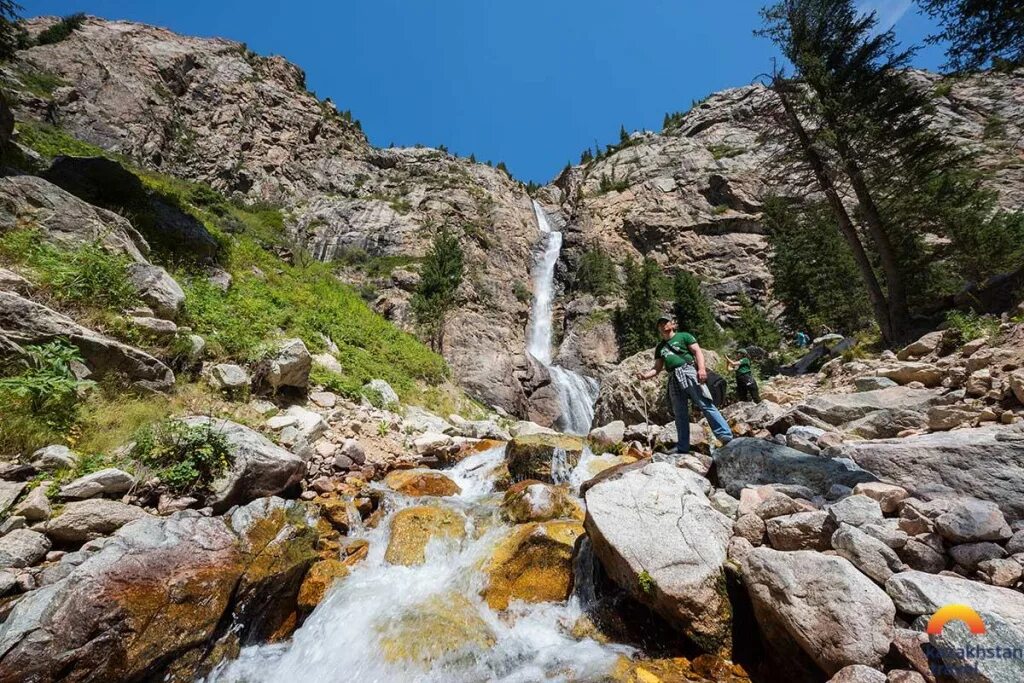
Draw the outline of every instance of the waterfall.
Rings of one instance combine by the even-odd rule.
[[[561,410],[558,427],[564,431],[577,434],[585,434],[590,431],[599,384],[593,379],[552,364],[552,327],[554,288],[554,276],[562,245],[562,233],[553,229],[543,208],[534,200],[533,206],[539,229],[544,240],[544,251],[533,272],[533,300],[527,337],[526,352],[547,368],[558,394]]]

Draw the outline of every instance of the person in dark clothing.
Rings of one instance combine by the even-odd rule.
[[[727,357],[726,359],[730,369],[735,369],[735,376],[737,392],[737,396],[740,401],[752,401],[756,403],[760,403],[759,390],[756,379],[753,374],[751,361],[747,354],[744,352],[741,358],[735,361]]]

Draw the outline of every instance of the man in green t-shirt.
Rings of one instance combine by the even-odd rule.
[[[741,351],[741,357],[737,362],[727,357],[725,357],[730,369],[735,369],[735,378],[737,390],[737,396],[740,401],[752,401],[756,403],[760,402],[758,385],[754,376],[751,361],[745,349]]]
[[[661,316],[656,323],[662,340],[656,347],[654,353],[654,368],[637,374],[640,379],[645,380],[653,378],[663,370],[667,370],[669,377],[669,399],[674,413],[677,433],[676,454],[689,453],[690,440],[689,401],[693,401],[706,417],[714,434],[722,444],[728,443],[733,437],[727,422],[716,407],[706,386],[707,370],[703,353],[695,337],[687,332],[677,332],[676,322],[670,316]]]

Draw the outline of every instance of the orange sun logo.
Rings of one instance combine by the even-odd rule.
[[[973,635],[981,635],[986,633],[986,628],[979,614],[969,606],[961,604],[951,604],[943,607],[936,612],[928,622],[926,632],[930,635],[939,635],[947,623],[951,621],[961,621],[967,625]]]

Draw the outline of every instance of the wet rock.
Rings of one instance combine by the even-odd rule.
[[[146,263],[132,263],[128,269],[128,278],[137,293],[144,303],[151,308],[158,317],[168,320],[176,319],[185,300],[185,294],[181,287],[167,272],[164,268]]]
[[[419,506],[402,509],[394,515],[391,524],[391,534],[384,559],[391,564],[408,565],[423,564],[426,560],[425,552],[427,544],[432,538],[448,539],[456,542],[465,536],[465,517],[455,509],[437,506]]]
[[[492,630],[480,616],[476,607],[460,593],[450,593],[433,597],[404,611],[400,618],[382,621],[377,628],[385,661],[393,662],[406,662],[427,666],[468,649],[486,649],[494,646],[497,640]]]
[[[513,599],[529,602],[565,602],[571,593],[573,575],[572,570],[573,553],[576,541],[584,532],[582,523],[575,521],[551,521],[517,526],[507,538],[499,542],[484,569],[489,581],[481,594],[492,609],[505,610]]]
[[[818,495],[825,495],[833,485],[838,484],[852,487],[859,483],[878,480],[875,476],[848,461],[822,458],[797,451],[770,441],[750,438],[739,438],[716,450],[714,458],[720,483],[730,494],[737,495],[743,487],[777,483],[803,485]]]
[[[0,569],[13,569],[29,567],[38,563],[44,559],[51,546],[49,539],[43,534],[29,529],[15,529],[0,538]]]
[[[188,656],[215,641],[230,624],[244,624],[237,634],[243,643],[268,637],[293,609],[300,579],[314,557],[315,530],[307,526],[300,508],[279,499],[263,499],[238,510],[229,518],[182,513],[168,517],[144,517],[126,526],[87,553],[70,553],[59,564],[67,568],[57,580],[22,597],[0,628],[0,680],[158,680],[172,664],[191,661]],[[187,681],[206,673],[198,670],[181,673]],[[76,505],[109,501],[87,501]]]
[[[135,477],[117,468],[105,468],[74,480],[60,488],[60,497],[67,499],[85,499],[100,496],[119,496],[129,491],[136,483]]]
[[[349,567],[339,559],[331,558],[318,561],[312,565],[304,578],[297,599],[298,606],[305,611],[312,611],[323,599],[334,582],[347,576],[350,571]]]
[[[118,529],[128,523],[146,517],[147,513],[141,508],[111,500],[95,498],[71,503],[64,507],[58,515],[49,521],[42,527],[50,538],[59,543],[80,543],[111,534]]]
[[[550,483],[557,483],[563,478],[567,477],[572,468],[578,463],[583,447],[583,438],[561,434],[555,435],[535,434],[515,437],[507,446],[506,457],[510,474],[514,481],[535,480]]]
[[[77,459],[77,454],[67,447],[62,445],[52,445],[39,449],[32,454],[31,462],[32,466],[41,471],[51,472],[62,469],[68,469],[73,468]]]
[[[439,472],[427,469],[415,469],[413,470],[397,470],[390,473],[386,476],[384,482],[392,489],[407,496],[451,496],[458,495],[462,489],[452,480]]]
[[[732,521],[712,508],[706,497],[708,482],[690,471],[664,463],[650,463],[638,469],[622,470],[619,476],[611,476],[586,490],[587,517],[585,525],[596,555],[612,579],[639,601],[650,606],[707,652],[728,651],[731,647],[731,607],[725,592],[723,566],[732,529]]]
[[[831,531],[827,511],[808,511],[774,518],[766,522],[766,531],[771,546],[777,550],[789,551],[802,550],[827,550],[830,546]]]
[[[942,490],[995,502],[1010,522],[1024,518],[1024,429],[988,427],[927,434],[908,438],[845,443],[834,451],[835,455],[849,458],[881,479],[905,488],[913,494],[919,491]]]
[[[305,464],[301,458],[281,448],[253,430],[232,421],[197,416],[186,418],[182,421],[189,426],[209,425],[211,429],[224,437],[230,449],[233,460],[230,469],[211,484],[211,493],[206,502],[217,512],[225,510],[233,505],[244,504],[261,497],[278,495],[299,483],[305,474]]]
[[[526,480],[514,484],[505,492],[502,504],[502,518],[516,524],[532,522],[544,522],[560,518],[582,520],[584,516],[583,509],[564,488],[540,482]]]
[[[883,543],[857,528],[846,524],[841,524],[831,538],[831,546],[842,557],[848,560],[863,573],[879,584],[884,584],[895,573],[904,569],[904,564],[893,550]]]
[[[609,447],[614,446],[623,442],[625,436],[626,424],[621,420],[615,420],[601,427],[597,427],[591,430],[589,436],[590,441],[600,447]]]
[[[947,511],[939,515],[935,520],[936,531],[944,538],[954,543],[968,543],[980,541],[1003,541],[1009,539],[1012,534],[1003,514],[995,503],[971,498],[961,498],[952,501]]]
[[[892,641],[895,609],[889,597],[845,559],[808,551],[782,552],[762,547],[753,550],[742,567],[742,574],[761,630],[780,661],[810,658],[821,669],[831,676],[852,663],[880,667]]]
[[[445,453],[454,443],[452,437],[442,433],[427,432],[414,439],[413,445],[417,453],[421,455],[431,456]]]

